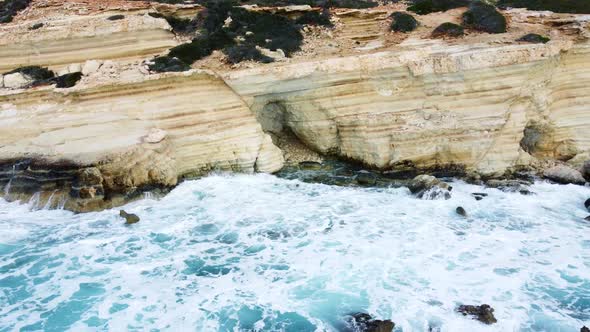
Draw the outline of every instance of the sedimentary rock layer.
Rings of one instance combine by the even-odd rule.
[[[482,47],[475,45],[450,46],[437,42],[420,42],[413,45],[409,41],[407,51],[386,52],[277,67],[265,67],[224,73],[225,81],[258,113],[271,106],[284,112],[285,124],[306,144],[323,153],[332,153],[363,162],[378,168],[387,169],[408,163],[420,168],[456,164],[487,175],[498,175],[515,166],[532,164],[532,156],[568,160],[579,154],[588,154],[590,132],[584,129],[590,122],[587,110],[590,93],[590,69],[586,64],[590,59],[589,43],[554,42],[549,44]],[[542,129],[530,154],[521,147],[526,127],[537,123]]]
[[[34,183],[56,182],[44,177],[43,171],[60,171],[72,169],[60,189],[68,191],[81,200],[70,209],[82,211],[95,208],[101,204],[109,204],[110,196],[117,194],[130,194],[146,186],[168,186],[176,184],[177,179],[189,175],[200,175],[212,170],[223,170],[272,172],[282,168],[282,155],[261,128],[254,116],[238,96],[213,74],[204,71],[178,75],[157,76],[136,84],[113,84],[79,91],[57,92],[50,89],[12,94],[0,97],[0,103],[3,109],[0,113],[0,159],[4,165],[3,180],[5,187],[12,180],[10,190],[19,192],[14,183],[25,182],[24,186],[35,187]],[[87,186],[79,177],[87,168],[97,169],[100,180]],[[23,163],[27,166],[11,170],[9,165]],[[57,188],[50,186],[47,192]],[[37,189],[45,188],[41,184]]]
[[[92,59],[100,59],[143,58],[152,54],[157,54],[179,44],[165,19],[152,17],[144,13],[133,13],[124,16],[121,20],[109,20],[110,14],[106,14],[91,16],[72,16],[60,19],[27,21],[23,23],[16,23],[0,27],[0,73],[24,66],[36,65],[53,67],[58,69],[69,64],[82,62]],[[35,24],[42,25],[33,30]]]

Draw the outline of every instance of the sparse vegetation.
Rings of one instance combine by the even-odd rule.
[[[533,33],[531,33],[523,36],[516,40],[517,41],[521,42],[536,43],[546,43],[550,41],[550,38]]]
[[[424,15],[435,12],[439,12],[461,7],[465,7],[470,4],[471,0],[411,0],[411,4],[407,9],[420,15]]]
[[[414,30],[418,27],[418,21],[411,15],[407,13],[401,12],[394,12],[391,16],[393,19],[390,27],[392,31],[399,32],[410,32]]]
[[[464,35],[464,30],[462,26],[449,22],[445,22],[440,25],[436,28],[434,30],[432,33],[432,37],[436,38],[445,37],[459,37]]]
[[[55,73],[54,72],[43,67],[37,66],[28,66],[24,67],[21,67],[8,72],[3,75],[16,73],[20,73],[29,77],[35,81],[46,80],[55,77]]]
[[[163,56],[161,57],[157,57],[153,59],[153,63],[149,64],[148,66],[151,71],[158,72],[180,72],[185,71],[190,69],[190,66],[184,62],[176,58],[168,56]]]
[[[28,7],[32,0],[5,0],[2,2],[0,2],[0,23],[8,23],[12,21],[14,16],[20,11]]]
[[[263,63],[269,63],[274,61],[274,59],[261,53],[254,44],[242,44],[238,45],[235,45],[228,48],[225,51],[228,61],[233,64],[238,63],[242,61],[251,60],[257,61]]]
[[[295,22],[296,24],[309,25],[329,26],[329,27],[333,26],[333,25],[330,19],[330,14],[328,9],[324,9],[321,13],[316,11],[304,13],[301,17],[297,18]]]
[[[54,78],[55,83],[57,88],[69,88],[75,86],[78,81],[82,78],[82,73],[80,72],[73,72],[75,73],[70,73],[59,76]]]
[[[125,16],[120,14],[116,14],[118,15],[113,15],[107,18],[108,20],[113,21],[117,20],[121,20],[125,18]]]
[[[484,3],[479,1],[475,1],[470,5],[468,10],[463,15],[463,25],[466,27],[485,32],[492,33],[502,33],[506,32],[507,25],[506,18],[492,5]]]

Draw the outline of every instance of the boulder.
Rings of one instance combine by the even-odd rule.
[[[586,208],[586,209],[590,211],[590,198],[586,200],[584,204],[584,205]]]
[[[542,36],[538,34],[532,33],[530,33],[523,36],[516,40],[516,41],[520,42],[535,43],[546,43],[550,41],[551,40],[547,37]]]
[[[584,184],[585,180],[581,173],[577,170],[565,165],[558,165],[544,170],[543,175],[546,178],[555,182],[563,184]]]
[[[499,12],[498,12],[494,6],[480,1],[476,1],[471,3],[468,10],[463,15],[463,25],[476,30],[491,33],[502,33],[506,32],[507,23],[505,17]]]
[[[497,322],[497,319],[493,316],[494,309],[490,306],[486,304],[483,304],[478,306],[472,305],[460,305],[457,309],[457,311],[465,316],[469,315],[483,323],[488,324],[492,324]]]
[[[71,73],[80,72],[82,71],[82,67],[79,63],[76,63],[68,65],[68,72]]]
[[[461,216],[466,217],[467,217],[467,213],[465,209],[462,207],[460,206],[456,208],[456,213]]]
[[[353,330],[353,331],[364,332],[391,332],[396,325],[390,320],[377,320],[372,318],[369,314],[363,313],[356,313],[351,315],[351,319],[350,324]]]
[[[14,89],[19,89],[31,84],[33,81],[31,78],[21,73],[17,72],[13,73],[4,75],[4,87]]]
[[[122,210],[121,209],[119,215],[122,217],[126,220],[126,224],[128,225],[136,223],[140,221],[140,219],[137,215],[128,213],[126,211]]]
[[[164,140],[167,136],[167,132],[164,130],[156,128],[152,128],[144,138],[143,141],[147,143],[154,144],[158,143]]]
[[[433,176],[424,174],[417,176],[408,183],[408,188],[412,194],[419,198],[424,199],[430,200],[442,198],[446,199],[450,199],[451,196],[450,191],[452,188],[446,183],[440,180]]]
[[[400,32],[410,32],[414,30],[418,27],[418,21],[411,15],[407,13],[401,12],[394,12],[391,16],[393,19],[391,25],[391,31]]]
[[[589,328],[585,326],[583,326],[580,330],[580,332],[590,332],[590,328]]]
[[[82,74],[85,76],[89,75],[93,73],[97,72],[101,65],[101,64],[99,61],[95,60],[90,60],[86,61],[82,68]]]
[[[589,221],[590,221],[590,216],[588,216],[584,218],[584,220]]]
[[[453,23],[447,22],[441,24],[436,28],[434,29],[431,35],[434,38],[449,37],[453,38],[463,36],[464,34],[464,28],[459,25]]]

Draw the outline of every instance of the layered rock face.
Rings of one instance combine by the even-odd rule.
[[[276,172],[286,161],[318,160],[322,154],[360,162],[378,170],[419,170],[452,168],[487,177],[498,177],[522,168],[538,170],[563,162],[579,168],[590,156],[590,111],[590,43],[588,39],[588,19],[583,16],[547,14],[523,11],[507,12],[512,29],[498,37],[471,32],[461,40],[431,40],[431,31],[442,22],[460,20],[461,9],[420,16],[418,30],[404,35],[389,32],[389,14],[400,9],[400,4],[360,10],[333,10],[333,29],[307,28],[303,50],[269,65],[251,62],[229,66],[218,52],[195,63],[189,72],[159,74],[150,71],[146,61],[187,40],[174,34],[166,20],[154,14],[152,5],[141,1],[110,0],[103,8],[85,0],[37,0],[12,23],[0,27],[0,67],[3,73],[27,65],[42,65],[56,72],[80,72],[81,80],[73,87],[64,89],[5,81],[19,75],[9,74],[0,79],[0,195],[9,200],[33,200],[37,207],[63,207],[76,211],[89,211],[119,205],[147,190],[171,188],[180,180],[219,170],[243,172]],[[551,41],[545,44],[516,43],[516,38],[529,31],[551,35]],[[164,14],[194,13],[195,8],[164,6]]]
[[[11,188],[5,190],[7,194],[44,192],[44,196],[51,195],[55,190],[67,192],[77,200],[70,200],[66,208],[78,211],[85,211],[122,202],[124,198],[113,200],[113,197],[141,192],[143,188],[173,186],[180,177],[201,175],[213,170],[231,170],[241,172],[272,172],[282,168],[282,155],[242,101],[222,80],[208,72],[195,72],[181,75],[162,75],[136,83],[107,85],[69,93],[50,90],[14,94],[0,97],[3,109],[0,113],[0,136],[3,171],[0,181]],[[90,169],[94,175],[91,181],[86,181],[84,174]]]
[[[425,169],[441,165],[460,164],[471,170],[490,175],[499,175],[516,166],[530,165],[535,157],[569,160],[579,154],[588,154],[590,133],[583,129],[589,124],[590,69],[586,64],[590,59],[590,43],[559,43],[478,48],[474,45],[450,46],[435,42],[408,46],[408,50],[349,57],[271,68],[259,68],[223,74],[229,85],[244,98],[255,112],[263,112],[270,107],[284,113],[285,124],[306,144],[323,153],[332,153],[383,169],[393,168],[410,163],[416,167]],[[529,144],[523,148],[520,144],[523,140]]]

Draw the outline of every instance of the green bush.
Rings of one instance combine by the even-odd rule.
[[[5,0],[2,2],[0,2],[0,23],[7,23],[11,22],[14,16],[20,11],[28,7],[32,0]]]
[[[390,27],[392,31],[399,32],[410,32],[414,30],[418,27],[418,21],[411,15],[407,13],[401,12],[394,12],[391,16],[393,20]]]
[[[498,7],[503,8],[511,7],[518,8],[527,8],[531,10],[545,10],[562,13],[590,14],[590,1],[586,0],[498,0]]]
[[[465,7],[470,4],[471,0],[410,0],[410,5],[407,9],[420,15],[423,15],[435,12],[439,12],[461,7]]]
[[[459,37],[464,35],[464,30],[462,26],[452,23],[448,22],[444,22],[446,23],[443,23],[433,30],[432,35],[432,37],[438,38],[441,37]]]
[[[550,40],[548,37],[542,36],[538,34],[531,33],[523,36],[516,40],[517,41],[521,42],[536,43],[544,43],[542,44],[549,42]]]
[[[496,10],[496,8],[492,5],[477,1],[472,3],[467,11],[463,15],[463,25],[473,29],[490,33],[502,33],[506,32],[507,25],[506,18]]]

